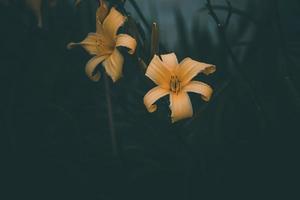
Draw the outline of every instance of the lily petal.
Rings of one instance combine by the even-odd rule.
[[[189,97],[187,93],[185,92],[179,92],[178,94],[174,93],[171,93],[170,96],[170,103],[171,115],[172,123],[176,122],[183,119],[188,118],[193,116],[193,110],[191,102]]]
[[[102,0],[100,1],[98,2],[100,2],[100,6],[98,8],[96,12],[96,32],[98,33],[102,33],[103,31],[103,26],[102,24],[104,20],[108,14],[109,10],[107,4]]]
[[[82,41],[78,43],[73,43],[73,42],[68,44],[67,47],[69,49],[73,48],[77,46],[82,46],[88,53],[92,55],[96,55],[97,53],[97,45],[96,40],[97,42],[97,37],[99,37],[99,35],[94,33],[89,33],[87,37]]]
[[[169,54],[161,55],[162,60],[165,65],[171,72],[175,70],[178,65],[178,61],[176,56],[175,53],[171,53]]]
[[[145,75],[151,79],[154,82],[161,87],[165,89],[169,89],[170,88],[170,84],[171,72],[167,69],[163,63],[157,55],[154,55],[154,56],[150,63],[148,67]]]
[[[158,86],[150,90],[144,97],[144,103],[148,111],[151,112],[151,113],[156,111],[157,107],[158,106],[154,104],[157,100],[171,93],[169,92],[171,91],[162,88]]]
[[[121,53],[116,49],[113,52],[103,63],[104,66],[107,74],[112,78],[113,82],[116,82],[122,75],[122,71],[123,67],[124,59]]]
[[[114,39],[118,30],[124,23],[126,19],[126,17],[124,16],[118,11],[113,7],[112,7],[109,14],[108,15],[104,20],[103,25],[103,29],[107,32],[110,37]]]
[[[85,70],[86,74],[91,80],[95,81],[99,81],[100,77],[100,73],[99,71],[95,71],[97,66],[107,57],[105,56],[96,56],[89,60],[89,61],[86,65]]]
[[[128,51],[131,55],[132,54],[135,52],[136,46],[137,44],[135,39],[129,35],[127,34],[120,34],[117,36],[116,47],[119,47],[120,46],[128,48],[130,50]]]
[[[202,99],[205,101],[209,101],[211,96],[213,92],[213,89],[208,85],[202,82],[198,81],[191,81],[190,83],[186,85],[183,89],[183,91],[187,92],[191,92],[200,94]]]
[[[211,74],[211,73],[215,72],[216,68],[214,65],[209,64],[200,62],[193,60],[190,58],[185,58],[179,65],[177,72],[177,74],[179,78],[181,81],[182,86],[184,86],[197,75],[202,72],[207,75]]]

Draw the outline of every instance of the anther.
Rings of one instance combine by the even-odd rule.
[[[99,39],[96,39],[96,47],[99,52],[102,44],[102,43],[101,39],[97,38]]]
[[[170,83],[170,90],[175,93],[177,94],[179,93],[181,89],[181,85],[180,81],[177,76],[171,76]]]

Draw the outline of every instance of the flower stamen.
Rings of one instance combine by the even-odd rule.
[[[96,48],[98,52],[101,52],[101,46],[103,46],[103,41],[99,38],[97,38],[96,41]]]
[[[173,92],[177,94],[180,92],[181,88],[181,83],[177,76],[173,76],[172,74],[170,81],[170,88],[171,92]]]

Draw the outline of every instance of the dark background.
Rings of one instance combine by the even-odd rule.
[[[44,26],[40,28],[36,27],[36,21],[32,14],[22,3],[0,4],[0,73],[1,87],[0,138],[3,155],[1,159],[3,188],[3,199],[94,199],[104,200],[117,199],[178,199],[182,200],[215,199],[293,199],[297,193],[299,181],[297,177],[299,155],[298,150],[300,90],[300,2],[296,0],[231,0],[233,13],[226,29],[227,46],[206,7],[204,0],[174,1],[137,1],[148,22],[157,21],[160,26],[161,44],[160,53],[176,52],[180,60],[186,56],[217,65],[217,72],[209,77],[197,77],[213,86],[215,93],[209,104],[199,101],[198,95],[191,95],[195,113],[193,118],[174,124],[170,123],[167,98],[159,102],[159,111],[153,114],[147,113],[142,101],[143,95],[153,86],[147,81],[135,59],[125,55],[124,77],[115,84],[110,84],[115,129],[118,136],[119,156],[113,156],[107,112],[106,92],[103,79],[98,83],[93,83],[85,76],[84,67],[90,56],[80,48],[70,51],[65,48],[69,42],[82,40],[88,32],[94,31],[95,1],[84,1],[76,8],[68,1],[58,1],[57,6],[50,9],[45,2],[43,6]],[[133,17],[144,32],[146,41],[149,41],[150,33],[133,6],[126,2],[125,8]],[[228,7],[224,1],[216,0],[211,3],[222,22],[226,20]],[[138,55],[148,54],[138,47]]]

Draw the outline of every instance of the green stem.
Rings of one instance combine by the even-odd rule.
[[[118,158],[119,156],[118,146],[117,137],[115,129],[113,114],[112,102],[111,97],[111,92],[110,88],[109,79],[107,75],[105,73],[104,77],[105,87],[106,96],[108,117],[109,127],[111,137],[112,147],[112,152],[114,156]]]

